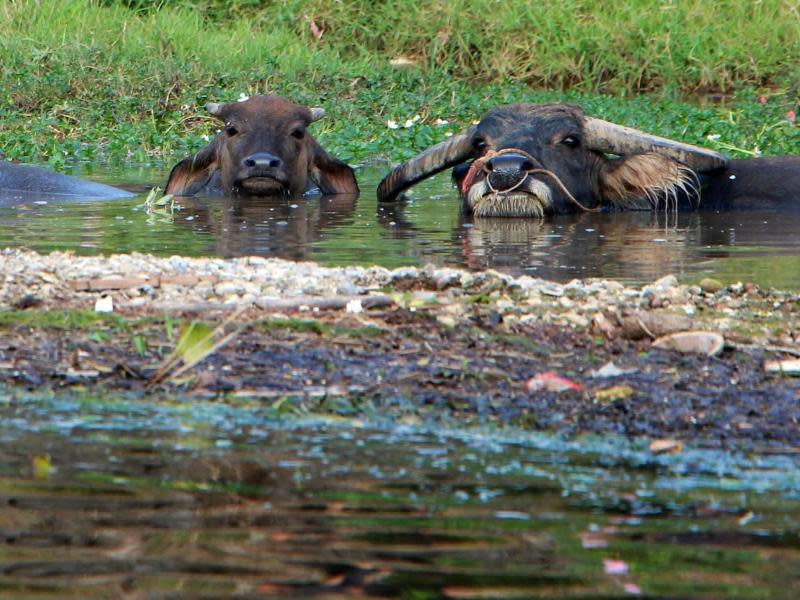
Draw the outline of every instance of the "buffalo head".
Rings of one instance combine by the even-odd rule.
[[[349,166],[328,154],[307,131],[309,124],[325,116],[322,108],[307,108],[275,96],[257,96],[244,101],[224,104],[210,103],[205,106],[208,112],[223,123],[223,129],[212,142],[195,154],[183,160],[171,170],[165,192],[178,195],[192,195],[200,192],[259,196],[283,194],[294,195],[301,194],[315,184],[323,194],[358,193],[358,188],[353,171]]]
[[[410,186],[448,167],[454,167],[453,176],[463,198],[465,210],[479,216],[540,216],[609,207],[630,208],[650,207],[686,199],[693,201],[698,199],[698,174],[725,168],[728,159],[718,153],[662,138],[586,116],[578,106],[559,104],[529,105],[519,104],[493,109],[476,125],[398,166],[378,186],[378,201],[393,201]]]

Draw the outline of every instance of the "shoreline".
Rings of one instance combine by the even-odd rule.
[[[485,423],[572,435],[591,433],[683,440],[723,448],[734,441],[789,448],[800,443],[800,379],[764,369],[769,363],[790,365],[800,351],[800,295],[741,283],[716,290],[678,284],[671,275],[639,288],[605,280],[575,280],[566,284],[487,271],[471,272],[447,268],[325,267],[276,259],[159,258],[141,254],[89,257],[8,249],[1,252],[0,318],[4,335],[0,347],[0,383],[32,390],[80,389],[254,401],[271,405],[277,414],[389,415],[410,423],[430,423],[450,419],[466,425]],[[683,330],[722,333],[726,346],[717,356],[658,349],[652,339]],[[196,356],[174,356],[182,325],[202,321],[222,344]],[[111,297],[112,313],[94,312],[108,302]],[[155,379],[172,355],[174,365]]]

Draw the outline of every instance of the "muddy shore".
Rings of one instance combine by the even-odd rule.
[[[564,284],[492,272],[471,272],[430,267],[389,270],[376,267],[325,268],[315,264],[258,258],[226,259],[159,258],[140,254],[94,257],[7,250],[0,252],[0,378],[12,400],[15,390],[76,390],[107,398],[116,393],[218,397],[220,401],[265,403],[279,414],[329,413],[355,419],[387,417],[410,423],[497,424],[573,435],[590,432],[679,440],[719,447],[735,444],[758,449],[792,449],[800,444],[800,379],[789,374],[800,352],[800,297],[795,293],[759,289],[745,282],[724,288],[711,280],[700,286],[685,286],[670,275],[644,287],[627,287],[615,281],[577,280]],[[680,331],[721,333],[725,345],[715,355],[663,348],[653,341]],[[185,367],[197,355],[173,352],[191,321],[205,322],[219,346],[204,353],[197,365]]]

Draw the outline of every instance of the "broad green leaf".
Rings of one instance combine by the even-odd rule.
[[[193,321],[188,325],[183,327],[175,352],[182,358],[185,363],[197,363],[214,350],[213,332],[213,328],[203,322]]]

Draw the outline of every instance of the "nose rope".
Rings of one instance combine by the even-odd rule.
[[[602,207],[593,208],[589,208],[585,206],[572,195],[563,184],[558,176],[554,172],[544,169],[535,169],[528,171],[528,174],[542,174],[550,176],[565,196],[578,207],[585,212],[598,212],[602,210]]]
[[[528,158],[534,165],[537,161],[526,151],[516,148],[505,148],[499,151],[489,150],[485,154],[473,161],[461,185],[461,193],[466,195],[479,171],[486,172],[486,184],[493,193],[509,193],[519,188],[530,174],[541,174],[549,176],[567,198],[584,212],[599,212],[602,208],[588,208],[576,199],[567,189],[555,173],[546,169],[528,169],[516,184],[509,188],[502,190],[497,190],[492,184],[489,176],[490,172],[486,167],[486,163],[494,157],[512,153],[521,155]]]

